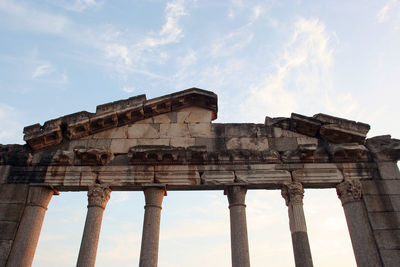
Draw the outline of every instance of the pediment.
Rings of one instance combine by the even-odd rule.
[[[207,119],[209,123],[213,120],[217,118],[217,96],[212,92],[196,88],[192,88],[179,92],[148,100],[145,95],[141,95],[118,101],[97,106],[96,113],[92,113],[85,111],[80,112],[61,117],[56,119],[47,121],[43,125],[35,124],[24,128],[24,139],[31,148],[36,151],[58,145],[63,142],[68,142],[74,140],[86,139],[103,135],[108,137],[120,134],[122,130],[127,130],[127,135],[134,135],[141,131],[149,125],[156,121],[164,122],[178,120],[188,120],[201,122]],[[128,127],[128,125],[143,125],[140,127]],[[148,134],[151,134],[151,127],[147,127],[149,131]],[[179,110],[179,118],[176,116]],[[190,117],[182,117],[186,115]]]

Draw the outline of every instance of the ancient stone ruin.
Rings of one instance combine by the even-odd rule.
[[[358,266],[400,266],[400,173],[396,164],[400,156],[400,140],[393,139],[388,135],[365,139],[370,127],[366,124],[321,114],[309,117],[293,113],[290,118],[266,118],[264,124],[242,123],[238,124],[212,123],[217,117],[217,96],[211,92],[194,88],[149,100],[143,95],[98,106],[95,114],[83,111],[24,128],[26,145],[0,145],[0,266],[31,266],[47,206],[53,195],[66,191],[88,191],[88,209],[77,266],[94,266],[103,212],[112,191],[143,191],[145,196],[145,212],[139,265],[148,267],[157,266],[161,204],[167,190],[225,190],[230,208],[232,267],[250,267],[246,222],[245,199],[246,190],[263,189],[280,189],[287,205],[296,266],[313,266],[303,207],[304,188],[336,188],[344,210],[356,260]]]

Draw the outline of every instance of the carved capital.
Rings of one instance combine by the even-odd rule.
[[[88,207],[92,207],[95,206],[100,207],[104,209],[107,203],[110,198],[111,189],[107,186],[105,185],[96,184],[91,186],[90,185],[88,192]]]
[[[287,206],[295,204],[303,204],[304,189],[303,188],[302,184],[299,182],[293,182],[289,184],[286,184],[282,187],[281,192],[282,197],[284,198]]]
[[[354,181],[345,181],[337,185],[336,190],[337,188],[337,194],[342,203],[342,205],[346,204],[350,202],[359,201],[361,198],[361,185],[360,181],[356,180],[352,180]]]

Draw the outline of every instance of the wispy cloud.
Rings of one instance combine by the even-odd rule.
[[[235,31],[230,33],[215,41],[212,46],[211,55],[215,57],[228,56],[244,48],[252,42],[254,35],[246,26]]]
[[[69,21],[66,17],[62,15],[54,14],[42,11],[31,6],[25,3],[17,3],[13,1],[8,0],[0,1],[0,22],[6,25],[17,28],[24,31],[33,31],[52,34],[59,34],[63,32],[68,25]]]
[[[141,45],[145,47],[145,48],[149,48],[167,44],[177,42],[184,36],[181,27],[179,23],[181,17],[187,14],[185,10],[184,0],[176,0],[171,2],[167,3],[165,10],[165,19],[166,21],[162,28],[158,33],[156,37],[149,37],[145,39]]]
[[[43,64],[42,64],[36,67],[32,75],[33,80],[34,79],[43,76],[45,76],[54,72],[55,70],[55,69],[51,64],[47,63]]]
[[[103,4],[103,2],[102,1],[90,0],[75,0],[71,1],[67,1],[61,5],[68,10],[77,12],[81,12],[87,9],[92,8],[98,8],[102,6]]]
[[[400,1],[398,0],[389,0],[379,11],[377,14],[377,21],[380,23],[391,22],[393,25],[394,29],[399,30],[400,28]]]
[[[343,95],[337,94],[332,94],[331,68],[334,59],[333,54],[334,50],[330,44],[333,33],[329,34],[326,30],[325,24],[316,19],[310,19],[300,18],[295,22],[291,36],[285,45],[283,45],[284,49],[277,57],[275,64],[275,71],[267,76],[262,82],[251,85],[250,90],[250,96],[247,101],[243,104],[243,109],[247,110],[247,119],[257,117],[261,118],[266,115],[271,116],[287,116],[292,112],[312,112],[317,108],[322,112],[333,113],[337,115],[344,115],[352,111],[355,107],[356,103],[350,94]]]

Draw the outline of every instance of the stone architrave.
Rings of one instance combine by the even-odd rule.
[[[373,267],[382,266],[382,265],[371,228],[368,219],[364,205],[361,199],[362,197],[361,184],[358,180],[344,181],[336,186],[338,196],[342,203],[349,231],[356,260],[357,266],[368,267]]]
[[[291,232],[293,249],[294,253],[295,263],[296,267],[309,267],[313,266],[312,257],[308,237],[303,207],[303,202],[304,190],[302,184],[298,182],[292,182],[292,183],[284,185],[281,191],[281,193],[288,207],[289,223]]]
[[[144,188],[145,200],[145,210],[143,228],[141,246],[140,258],[139,267],[156,267],[158,263],[158,251],[159,243],[160,223],[162,204],[163,198],[166,194],[165,187],[157,187],[150,187]]]
[[[27,202],[22,219],[17,232],[7,263],[7,267],[30,267],[32,264],[40,233],[47,207],[54,193],[55,194],[59,193],[50,187],[36,186],[30,187]]]
[[[231,247],[232,267],[250,267],[249,251],[247,230],[246,215],[246,211],[245,198],[247,190],[245,187],[239,186],[229,186],[225,191],[229,202],[230,216],[231,240]]]
[[[77,262],[77,267],[94,267],[95,265],[98,244],[102,221],[103,213],[107,203],[110,198],[111,189],[105,185],[95,184],[90,186],[88,192],[88,209],[87,214],[81,245]]]

